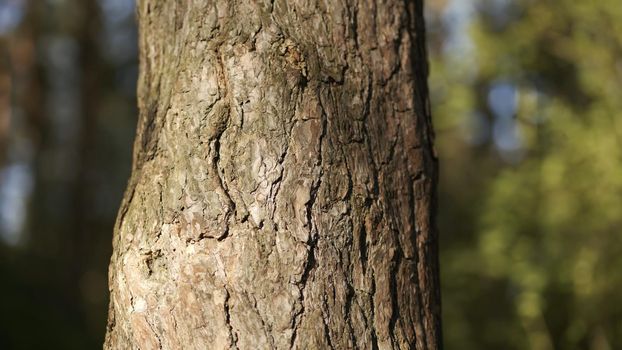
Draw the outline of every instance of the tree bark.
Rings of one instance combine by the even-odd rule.
[[[440,349],[440,306],[434,209],[437,172],[427,90],[427,74],[422,1],[378,0],[275,0],[271,1],[219,0],[141,0],[137,4],[140,34],[139,120],[131,178],[116,223],[109,280],[111,297],[105,349],[355,349]]]

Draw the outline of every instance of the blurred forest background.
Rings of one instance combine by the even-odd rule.
[[[622,4],[617,0],[579,1],[567,0],[429,0],[425,3],[431,68],[430,87],[441,167],[439,222],[440,228],[444,339],[447,350],[503,349],[622,349],[622,119]],[[111,248],[112,226],[130,170],[131,150],[136,121],[135,86],[138,70],[133,0],[0,0],[0,277],[0,349],[101,349],[107,312],[107,266]]]

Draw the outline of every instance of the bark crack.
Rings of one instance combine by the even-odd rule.
[[[210,148],[211,166],[211,174],[209,175],[216,183],[221,193],[225,198],[226,202],[223,209],[224,213],[223,226],[222,230],[215,236],[209,237],[202,232],[199,239],[206,237],[211,238],[216,238],[219,242],[228,237],[229,232],[230,220],[236,209],[236,205],[229,192],[227,184],[223,176],[223,169],[220,165],[220,156],[221,140],[222,136],[229,126],[231,120],[231,116],[233,103],[231,99],[230,85],[228,80],[222,53],[216,52],[218,59],[220,80],[224,86],[225,94],[224,100],[227,104],[222,113],[215,112],[212,117],[217,119],[208,132],[212,135],[208,135],[211,142]]]
[[[391,295],[392,313],[389,322],[390,336],[395,348],[399,348],[399,344],[396,339],[396,327],[399,320],[399,305],[398,280],[398,275],[400,272],[400,266],[402,262],[402,255],[403,257],[402,249],[399,243],[399,237],[397,237],[397,250],[393,258],[391,271],[390,276],[389,286]],[[399,231],[395,230],[395,234],[399,236]]]
[[[229,333],[232,344],[234,349],[238,349],[237,341],[238,341],[237,333],[235,331],[232,324],[231,323],[230,307],[229,302],[230,298],[230,294],[227,288],[225,286],[225,298],[224,303],[225,321],[228,328]]]
[[[376,332],[375,317],[375,304],[373,299],[376,292],[376,287],[375,276],[372,269],[372,274],[371,278],[372,278],[371,292],[369,296],[370,300],[371,308],[371,332],[372,350],[379,350],[378,340]]]
[[[323,311],[323,316],[322,318],[324,335],[328,343],[329,348],[334,350],[335,349],[331,339],[330,332],[330,330],[328,317]],[[324,302],[325,309],[327,308],[326,301],[325,299]]]

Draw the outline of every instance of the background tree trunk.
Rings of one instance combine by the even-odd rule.
[[[436,169],[426,81],[427,75],[422,1],[320,0],[233,1],[143,0],[138,3],[140,37],[139,120],[132,175],[116,224],[110,274],[111,299],[105,349],[261,349],[268,348],[329,349],[440,349],[440,316],[436,234],[434,220]]]

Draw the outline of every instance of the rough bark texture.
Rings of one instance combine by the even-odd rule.
[[[110,349],[435,349],[440,348],[439,292],[434,220],[436,168],[426,84],[427,74],[422,1],[382,0],[278,0],[274,1],[222,0],[143,0],[138,3],[140,35],[139,121],[132,176],[117,222],[110,272],[111,303],[105,348]]]

